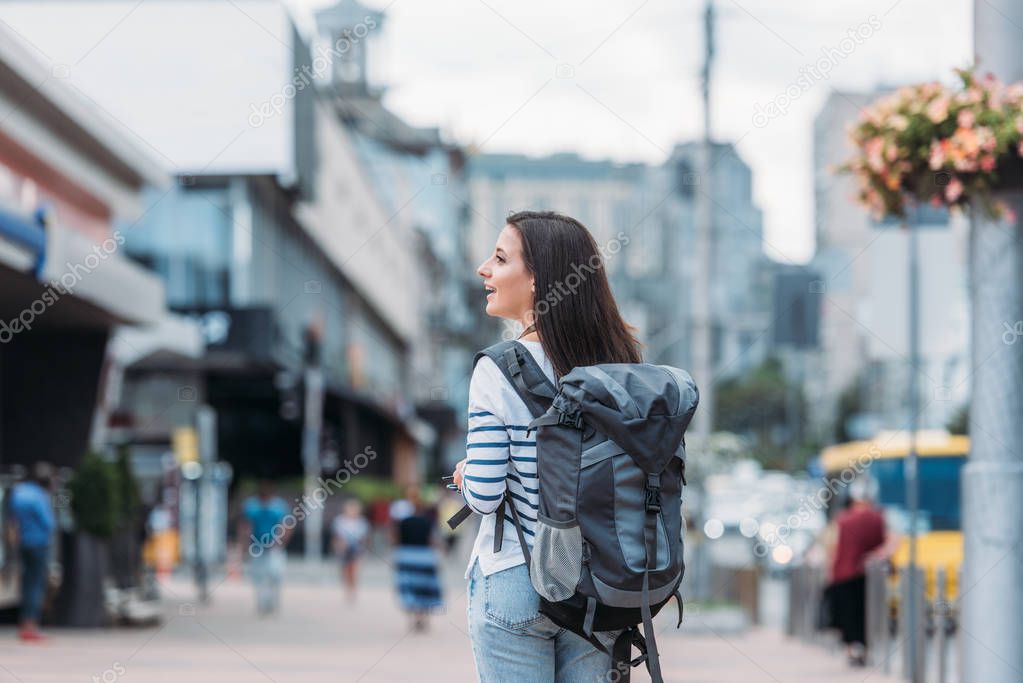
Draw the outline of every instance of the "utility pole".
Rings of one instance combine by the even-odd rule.
[[[700,390],[700,408],[695,415],[694,434],[705,448],[714,423],[714,369],[713,346],[714,318],[712,288],[715,254],[713,217],[714,213],[713,196],[710,95],[712,66],[714,55],[714,27],[715,13],[713,0],[707,0],[704,13],[704,58],[701,76],[703,130],[697,159],[698,171],[695,186],[695,236],[692,299],[692,348],[693,370]]]
[[[1023,489],[1023,340],[1013,333],[1023,316],[1023,189],[998,191],[997,196],[1016,211],[1016,220],[993,221],[974,210],[970,241],[971,349],[970,456],[962,474],[964,549],[963,579],[959,587],[963,630],[961,680],[988,683],[1017,683],[1023,668]],[[974,0],[974,52],[981,72],[991,72],[1006,84],[1023,80],[1023,45],[1018,32],[1023,22],[1023,3],[999,3],[998,7],[983,0]]]

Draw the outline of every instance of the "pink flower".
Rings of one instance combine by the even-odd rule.
[[[970,109],[963,109],[958,114],[957,119],[957,123],[960,128],[972,128],[975,122],[975,115]]]
[[[1005,103],[1005,90],[1000,87],[1000,86],[990,88],[988,91],[988,106],[993,109],[1001,109]]]
[[[941,168],[945,160],[945,142],[937,140],[933,140],[931,146],[929,160],[929,165],[932,170],[937,170]],[[1021,146],[1023,146],[1023,142],[1021,142]]]
[[[980,126],[976,129],[979,142],[980,148],[987,152],[993,152],[997,145],[997,139],[992,129],[986,126]]]
[[[875,171],[880,171],[883,167],[882,151],[884,146],[883,138],[875,136],[869,140],[864,145],[864,150],[867,156],[867,162],[869,167]]]
[[[980,165],[981,169],[986,172],[991,172],[995,169],[996,165],[996,161],[994,156],[989,155],[985,155],[981,158]]]
[[[977,170],[977,162],[975,159],[962,157],[956,159],[953,163],[954,170],[965,172],[972,172]]]
[[[946,201],[949,203],[953,203],[962,195],[964,187],[961,181],[954,176],[946,187],[944,192]]]
[[[877,115],[871,108],[866,108],[862,109],[860,114],[859,119],[860,124],[867,123],[877,123],[879,119]]]
[[[976,130],[962,127],[957,129],[953,136],[953,140],[958,144],[965,155],[971,157],[976,155],[980,149],[980,136]]]
[[[950,102],[947,95],[942,94],[937,97],[928,105],[925,113],[930,120],[936,124],[940,123],[946,119],[948,115],[948,111]]]

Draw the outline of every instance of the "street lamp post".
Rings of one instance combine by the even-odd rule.
[[[213,512],[211,490],[213,483],[213,468],[217,458],[217,419],[215,410],[211,406],[203,404],[196,415],[199,451],[198,463],[190,463],[190,478],[194,486],[195,500],[194,529],[194,558],[195,578],[200,602],[208,604],[210,592],[209,587],[211,535],[209,520]]]
[[[304,423],[302,437],[302,458],[304,474],[304,499],[307,503],[315,498],[318,477],[321,473],[321,454],[320,449],[323,420],[323,412],[325,381],[320,359],[320,326],[311,324],[307,329],[306,336]],[[309,505],[304,523],[304,552],[306,560],[317,561],[323,558],[322,540],[323,518],[322,508],[317,505]]]
[[[918,537],[919,497],[917,440],[919,403],[919,381],[918,377],[920,360],[919,335],[919,228],[915,220],[905,222],[904,228],[908,230],[909,324],[909,338],[910,370],[908,384],[908,413],[909,447],[904,463],[905,494],[909,518],[909,570],[906,574],[908,603],[905,607],[909,645],[907,679],[912,683],[923,683],[922,657],[923,647],[918,601],[917,542]]]

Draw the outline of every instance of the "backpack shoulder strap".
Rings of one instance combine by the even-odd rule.
[[[474,358],[473,367],[484,356],[489,357],[495,363],[523,401],[535,419],[546,412],[555,396],[556,389],[536,362],[532,354],[519,342],[512,340],[499,342],[477,353]]]
[[[517,341],[511,340],[497,343],[476,353],[473,362],[473,368],[483,356],[489,357],[511,384],[534,418],[544,414],[548,409],[556,394],[556,390],[528,350]],[[511,505],[505,498],[496,509],[494,552],[499,552],[502,546],[506,505]],[[467,504],[447,521],[450,528],[454,529],[464,521],[472,512]],[[512,520],[515,524],[523,550],[527,552],[517,516],[512,507]]]

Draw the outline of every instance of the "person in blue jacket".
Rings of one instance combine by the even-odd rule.
[[[17,484],[12,489],[10,503],[12,545],[17,549],[21,570],[21,598],[19,620],[19,638],[25,642],[39,642],[47,639],[38,631],[47,583],[49,554],[55,523],[51,497],[53,482],[53,470],[49,464],[41,462],[34,465],[32,478]]]

